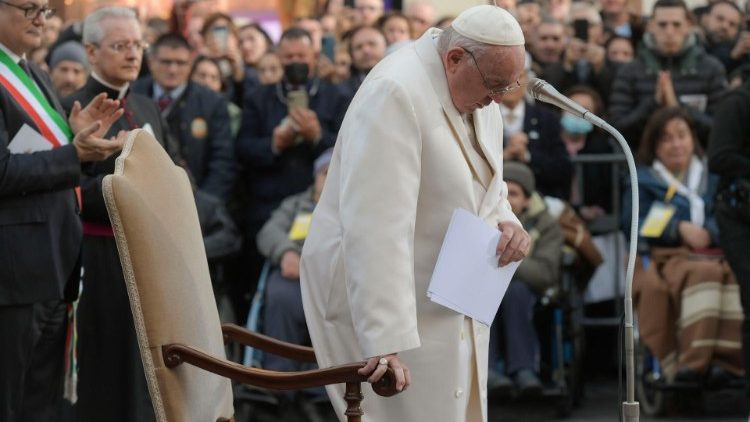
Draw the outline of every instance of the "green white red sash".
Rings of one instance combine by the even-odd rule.
[[[11,95],[32,120],[42,135],[51,143],[54,148],[70,143],[73,137],[72,132],[66,121],[49,103],[39,88],[29,75],[0,48],[0,83]]]

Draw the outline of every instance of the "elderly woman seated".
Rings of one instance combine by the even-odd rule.
[[[666,108],[655,113],[645,129],[638,153],[639,164],[638,173],[640,202],[639,249],[645,255],[643,268],[635,273],[634,297],[641,340],[659,361],[668,380],[703,382],[717,386],[728,379],[731,374],[742,375],[740,334],[742,313],[735,279],[717,247],[719,234],[712,211],[713,201],[717,186],[717,178],[709,172],[688,113],[679,108]],[[631,187],[628,183],[623,196],[623,228],[628,232],[630,227]]]

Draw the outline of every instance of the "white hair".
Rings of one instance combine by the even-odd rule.
[[[457,32],[452,26],[448,26],[440,35],[438,42],[438,50],[442,56],[444,55],[450,50],[458,47],[468,49],[478,60],[491,46],[485,43],[480,42],[464,36]]]
[[[98,44],[105,36],[106,30],[102,25],[102,21],[108,18],[131,19],[138,23],[138,17],[132,9],[125,7],[118,7],[114,6],[101,8],[95,11],[86,17],[83,24],[83,29],[82,40],[84,44]]]

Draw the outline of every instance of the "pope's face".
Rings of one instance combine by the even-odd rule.
[[[449,90],[456,109],[461,113],[470,113],[477,109],[484,107],[492,103],[501,101],[505,90],[515,86],[518,90],[518,82],[523,72],[525,57],[524,46],[505,47],[500,45],[487,48],[484,54],[477,54],[459,47],[453,48],[447,52],[444,58],[444,63]]]

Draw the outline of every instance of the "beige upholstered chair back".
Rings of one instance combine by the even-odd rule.
[[[120,157],[116,161],[115,173],[104,178],[103,186],[106,203],[116,238],[149,389],[158,421],[182,421],[211,422],[233,418],[231,381],[188,364],[172,369],[165,367],[161,352],[162,345],[176,343],[192,346],[218,358],[225,359],[222,332],[212,289],[193,193],[186,172],[174,163],[152,135],[142,129],[131,132]]]

